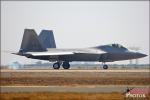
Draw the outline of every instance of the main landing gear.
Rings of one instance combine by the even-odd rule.
[[[65,69],[69,69],[70,67],[70,66],[69,62],[63,62],[62,67]]]
[[[107,65],[104,63],[106,62],[102,63],[103,67],[103,69],[108,69],[108,65]]]
[[[59,69],[61,64],[62,64],[62,67],[65,69],[69,69],[70,67],[70,66],[69,62],[65,61],[64,60],[63,64],[61,62],[57,62],[53,64],[53,68],[55,69]]]
[[[57,62],[53,64],[53,68],[55,69],[59,69],[60,68],[60,64],[61,63]]]

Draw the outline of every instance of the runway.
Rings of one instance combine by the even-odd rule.
[[[138,70],[140,69],[136,69],[128,70],[130,69],[124,70],[108,70],[110,69],[106,70],[97,70],[99,69],[95,70],[71,70],[73,69],[65,70],[63,69],[59,70],[55,70],[49,69],[51,70],[1,70],[2,74],[4,72],[124,72],[122,73],[127,72],[150,72],[149,69],[142,69]]]
[[[149,86],[147,85],[143,85],[145,86],[139,85],[96,85],[98,86],[93,85],[93,86],[91,85],[89,86],[1,86],[1,91],[2,93],[7,92],[76,92],[81,93],[79,92],[88,93],[108,93],[117,92],[124,93],[126,91],[127,87],[130,88],[147,88],[148,90]]]

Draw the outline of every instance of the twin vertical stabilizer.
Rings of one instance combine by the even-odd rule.
[[[46,51],[47,48],[56,48],[56,46],[54,38],[53,32],[48,30],[42,30],[39,36],[38,36],[34,30],[35,29],[25,29],[24,32],[23,38],[20,50],[19,52],[39,52]]]
[[[51,30],[42,30],[39,36],[39,39],[42,44],[45,48],[56,48],[56,46],[54,38],[53,31]]]

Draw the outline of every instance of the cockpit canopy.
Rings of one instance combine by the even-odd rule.
[[[126,50],[124,51],[129,50],[123,46],[119,44],[117,44],[113,43],[115,44],[111,44],[105,45],[97,46],[94,48],[99,48],[105,51],[110,51],[118,49],[119,50]]]
[[[117,48],[128,49],[123,46],[119,44],[110,44],[109,46]]]

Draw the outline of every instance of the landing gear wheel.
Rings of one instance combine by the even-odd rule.
[[[55,69],[59,69],[60,68],[60,64],[57,62],[53,64],[53,68]]]
[[[108,65],[104,64],[106,65],[103,65],[103,69],[108,69]]]
[[[69,62],[63,62],[62,67],[65,69],[69,69],[70,67],[70,66]]]

